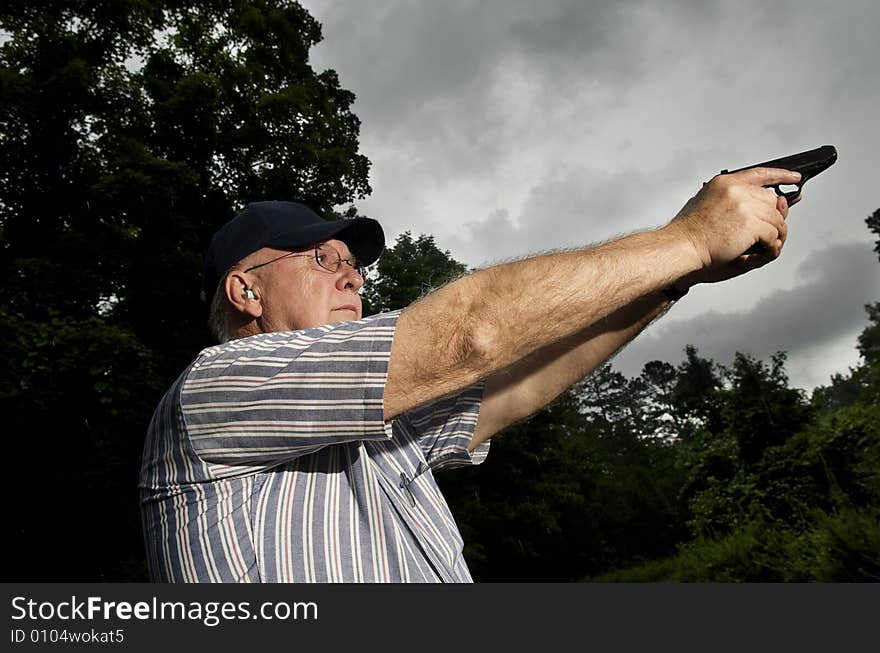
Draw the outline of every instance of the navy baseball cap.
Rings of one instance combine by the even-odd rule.
[[[203,273],[204,300],[210,305],[221,276],[236,263],[255,251],[267,247],[292,250],[321,242],[334,237],[345,243],[361,265],[368,265],[376,261],[384,250],[384,233],[379,223],[371,218],[361,217],[331,221],[321,217],[305,205],[286,201],[261,201],[248,204],[243,211],[219,229],[213,236],[207,252]]]

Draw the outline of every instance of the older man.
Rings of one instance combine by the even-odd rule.
[[[695,284],[720,281],[764,265],[779,256],[786,238],[788,204],[764,186],[797,182],[799,174],[775,169],[754,169],[714,178],[665,226],[589,248],[546,254],[479,270],[430,293],[406,309],[361,319],[361,265],[377,260],[385,240],[379,224],[367,218],[327,223],[302,205],[286,202],[255,202],[216,233],[205,264],[205,291],[211,306],[211,325],[221,344],[202,351],[163,397],[148,428],[140,484],[150,578],[157,581],[256,582],[470,582],[458,529],[433,476],[438,469],[481,463],[487,454],[490,437],[516,421],[527,418],[610,357]],[[758,244],[759,253],[743,254]]]

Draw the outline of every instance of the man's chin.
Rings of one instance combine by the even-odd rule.
[[[348,321],[354,321],[360,319],[360,315],[357,311],[349,309],[336,309],[331,311],[329,317],[330,323],[334,323]]]

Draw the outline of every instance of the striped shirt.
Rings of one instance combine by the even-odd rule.
[[[475,428],[482,396],[482,384],[416,409],[388,422],[383,420],[384,385],[398,311],[303,331],[260,334],[203,350],[163,397],[148,428],[140,477],[141,509],[150,578],[159,582],[471,582],[459,531],[432,473],[440,469],[481,463],[489,451],[487,442],[470,454],[467,449]]]

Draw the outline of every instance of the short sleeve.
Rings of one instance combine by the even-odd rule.
[[[481,464],[487,456],[490,446],[489,441],[480,444],[472,453],[467,450],[475,432],[485,384],[481,381],[457,393],[440,399],[407,412],[401,418],[403,425],[418,442],[428,465],[433,470],[446,469]]]
[[[190,441],[195,453],[206,462],[225,465],[248,465],[284,462],[316,451],[326,446],[359,440],[387,439],[391,433],[383,418],[383,398],[394,331],[399,311],[369,317],[359,321],[339,323],[302,331],[269,333],[241,339],[204,350],[196,360],[181,388],[180,403]]]

